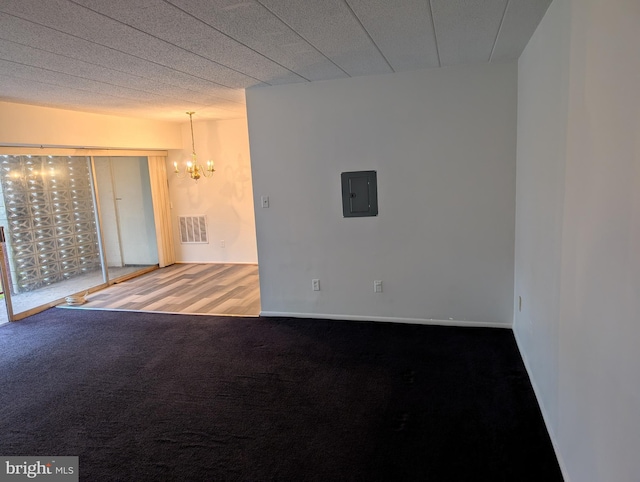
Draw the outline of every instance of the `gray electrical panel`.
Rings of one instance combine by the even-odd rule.
[[[377,216],[378,212],[377,193],[377,176],[376,171],[358,171],[354,172],[345,172],[341,173],[342,189],[343,213],[343,217],[354,217]]]

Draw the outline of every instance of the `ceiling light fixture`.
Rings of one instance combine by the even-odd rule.
[[[187,161],[184,172],[181,172],[178,167],[178,163],[174,161],[174,172],[178,178],[182,179],[189,175],[190,178],[196,181],[202,177],[211,178],[215,170],[213,161],[207,160],[206,169],[198,163],[195,148],[192,117],[195,112],[187,112],[190,118],[191,135],[192,143],[192,151],[191,160]]]

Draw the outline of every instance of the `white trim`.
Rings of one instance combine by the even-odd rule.
[[[527,357],[521,347],[521,342],[518,334],[516,330],[513,330],[515,341],[516,339],[516,344],[528,375],[535,394],[538,405],[542,414],[545,425],[551,441],[563,478],[565,482],[570,482],[571,480],[556,439],[555,434],[551,428],[550,418],[542,402],[539,389],[533,376]]]
[[[282,317],[305,318],[323,319],[353,321],[369,321],[412,324],[448,326],[467,327],[485,327],[494,328],[511,329],[511,325],[506,323],[484,322],[472,321],[450,320],[425,319],[413,318],[386,317],[336,314],[308,313],[280,312],[270,311],[260,311],[260,317]]]
[[[127,157],[148,156],[155,156],[168,157],[168,150],[128,149],[109,149],[75,148],[35,147],[0,146],[0,155],[21,155],[44,156],[52,155],[59,156],[76,156],[85,157],[94,156],[107,157],[111,156],[116,157],[123,156]]]

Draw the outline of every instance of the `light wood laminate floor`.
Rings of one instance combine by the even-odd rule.
[[[87,303],[73,308],[78,309],[105,309],[177,313],[258,316],[260,312],[260,298],[257,265],[231,264],[175,264],[168,267],[161,268],[141,276],[116,284],[87,296]]]

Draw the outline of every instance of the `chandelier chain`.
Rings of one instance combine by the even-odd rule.
[[[192,153],[194,157],[196,155],[195,150],[194,134],[193,129],[192,114],[193,116],[194,112],[187,112],[190,118],[190,123],[192,142]]]

